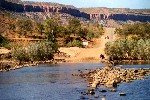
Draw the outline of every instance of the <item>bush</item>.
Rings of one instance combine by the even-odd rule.
[[[28,54],[27,56],[26,48],[24,47],[23,47],[16,49],[13,53],[13,57],[19,60],[20,61],[29,61]]]
[[[115,33],[116,34],[118,34],[122,36],[135,35],[139,37],[148,37],[149,38],[150,36],[150,32],[149,27],[150,29],[150,24],[148,23],[136,23],[134,24],[127,24],[122,26],[122,28],[116,28]]]
[[[9,42],[9,40],[5,37],[0,34],[0,47],[7,47],[7,46]]]
[[[141,39],[143,38],[139,39],[132,38],[130,39],[120,39],[115,41],[111,43],[109,42],[106,44],[105,51],[106,54],[112,57],[116,60],[150,60],[150,39]]]
[[[74,39],[73,40],[67,43],[67,47],[83,47],[82,42],[82,41]]]
[[[25,47],[21,47],[15,50],[14,49],[13,56],[13,57],[21,61],[40,61],[53,59],[53,53],[54,53],[56,52],[58,48],[57,48],[56,44],[55,44],[51,42],[36,42],[38,43],[33,43]]]
[[[94,33],[92,32],[88,32],[86,36],[87,41],[88,40],[90,40],[94,37]]]

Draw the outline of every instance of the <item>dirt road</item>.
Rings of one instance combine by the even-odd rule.
[[[64,58],[67,62],[78,63],[88,62],[93,63],[100,62],[100,57],[99,59],[100,54],[104,54],[105,43],[110,42],[108,41],[113,41],[114,39],[114,30],[116,29],[112,28],[107,28],[105,29],[105,33],[101,38],[97,39],[96,38],[96,42],[95,45],[91,48],[81,48],[75,47],[65,48],[61,48],[59,49],[60,51],[65,53],[71,57],[66,57]],[[106,36],[110,37],[108,38],[110,39],[105,39]]]

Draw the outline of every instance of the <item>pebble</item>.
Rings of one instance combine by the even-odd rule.
[[[99,95],[95,94],[94,97],[95,98],[99,98]]]
[[[86,94],[89,94],[94,95],[95,94],[94,89],[90,89],[86,91]]]
[[[123,93],[119,93],[120,96],[126,96],[126,94],[122,92]]]
[[[118,90],[114,89],[111,89],[110,92],[116,92]]]
[[[105,90],[99,90],[99,92],[108,92]]]

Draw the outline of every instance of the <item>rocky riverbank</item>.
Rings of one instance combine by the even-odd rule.
[[[117,87],[118,83],[125,82],[131,82],[135,80],[143,80],[145,77],[150,75],[150,68],[128,68],[124,69],[120,67],[110,68],[112,67],[103,67],[105,68],[101,68],[91,71],[87,72],[89,73],[85,73],[77,74],[80,76],[84,78],[88,81],[88,86],[92,88],[96,88],[100,86],[113,87]]]
[[[37,66],[39,64],[47,64],[45,63],[50,64],[55,64],[58,62],[55,60],[49,60],[47,61],[40,61],[28,62],[24,62],[20,64],[19,63],[18,61],[1,61],[0,64],[0,72],[4,72],[12,70],[19,69],[24,67],[33,66]]]

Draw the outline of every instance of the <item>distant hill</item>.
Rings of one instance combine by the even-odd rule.
[[[115,21],[124,21],[122,22],[131,21],[146,22],[150,22],[150,9],[138,9],[120,8],[107,8],[103,7],[91,8],[79,8],[73,7],[75,6],[61,4],[48,2],[28,2],[30,1],[23,2],[19,0],[0,0],[0,8],[3,9],[10,11],[22,13],[27,13],[29,12],[33,14],[30,16],[36,16],[38,17],[39,15],[33,15],[40,12],[41,14],[40,16],[44,16],[42,17],[45,18],[46,18],[49,16],[49,12],[51,14],[53,13],[68,14],[72,16],[77,17],[93,20],[102,21],[114,20]],[[46,14],[47,17],[44,17]]]
[[[100,7],[96,7],[94,8],[79,8],[80,11],[83,12],[90,14],[90,19],[105,20],[111,20],[122,21],[126,21],[130,20],[133,21],[146,22],[150,22],[150,9],[137,9],[121,8],[112,8]]]
[[[19,0],[4,0],[6,1],[15,3],[19,3],[23,1]]]
[[[135,14],[150,14],[150,9],[136,9],[122,8],[113,8],[99,7],[95,7],[91,8],[79,8],[80,11],[85,12],[90,14],[95,13],[106,13],[104,14],[108,13],[113,14],[119,13],[128,14],[126,13],[130,14],[128,13]]]

